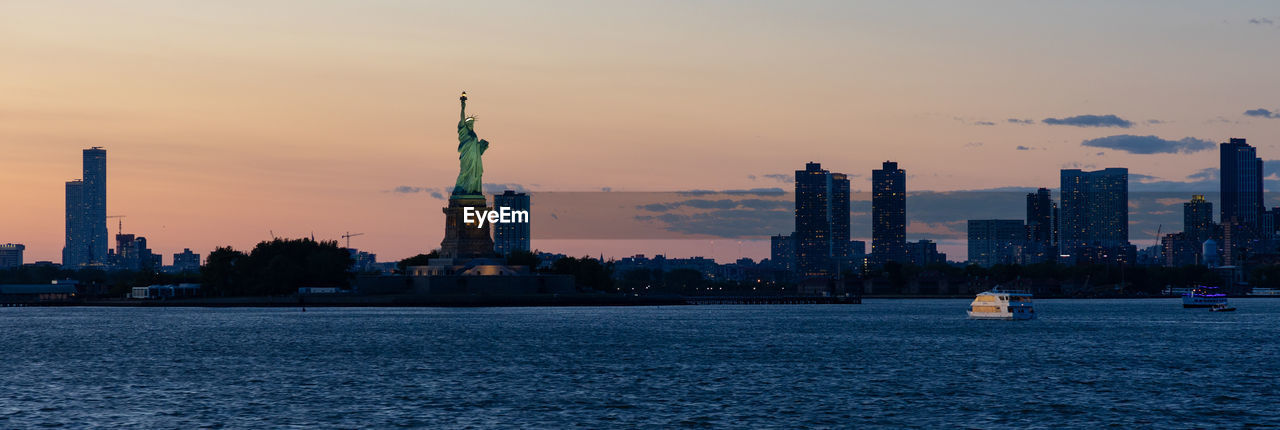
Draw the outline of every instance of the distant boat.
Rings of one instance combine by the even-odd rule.
[[[1035,313],[1032,301],[1032,294],[1022,290],[1001,290],[998,286],[989,291],[978,294],[970,305],[968,312],[969,318],[978,319],[1023,320],[1035,319]]]
[[[1182,299],[1183,308],[1209,308],[1218,305],[1227,305],[1227,295],[1215,291],[1216,287],[1199,287],[1183,294]]]
[[[1223,304],[1215,305],[1210,307],[1210,311],[1215,312],[1231,312],[1236,310],[1236,307],[1231,307],[1225,303]]]

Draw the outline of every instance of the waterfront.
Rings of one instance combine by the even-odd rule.
[[[1225,314],[1181,308],[1177,299],[1109,300],[1041,300],[1036,303],[1039,320],[1020,322],[966,320],[964,310],[968,300],[868,300],[860,306],[826,305],[524,308],[251,308],[0,308],[0,377],[8,391],[0,399],[0,427],[68,426],[225,427],[613,427],[815,427],[918,426],[1021,427],[1100,426],[1203,427],[1280,424],[1280,299],[1233,299],[1240,311]]]

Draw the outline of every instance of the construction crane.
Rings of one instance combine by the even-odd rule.
[[[122,218],[127,217],[124,215],[110,215],[112,216],[107,216],[104,218],[117,218],[118,220],[118,225],[117,236],[121,234],[122,234]]]
[[[346,239],[346,248],[350,249],[350,238],[353,237],[363,235],[366,233],[354,233],[346,232],[346,234],[339,236]]]

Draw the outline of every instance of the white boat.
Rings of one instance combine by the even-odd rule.
[[[970,305],[968,312],[969,318],[980,319],[1027,320],[1036,318],[1032,300],[1032,294],[1026,291],[1018,290],[1001,290],[998,286],[989,291],[978,294]]]
[[[1226,294],[1218,293],[1214,287],[1200,287],[1187,292],[1182,295],[1182,303],[1184,308],[1210,308],[1219,305],[1227,305],[1227,299]]]

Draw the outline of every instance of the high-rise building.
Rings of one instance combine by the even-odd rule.
[[[132,234],[116,234],[116,248],[113,256],[113,265],[116,269],[127,270],[152,270],[161,268],[161,256],[152,252],[148,247],[146,238]]]
[[[24,254],[25,246],[21,244],[10,244],[0,244],[0,269],[16,268],[24,264]]]
[[[907,257],[905,248],[906,204],[905,170],[899,169],[896,162],[885,161],[880,170],[873,170],[872,175],[872,257],[878,263],[890,261],[907,262]]]
[[[106,220],[106,151],[99,146],[83,150],[82,157],[82,179],[66,182],[66,242],[63,252],[63,266],[74,267],[95,264],[107,264],[108,240]]]
[[[1050,190],[1046,188],[1040,188],[1034,193],[1028,193],[1026,197],[1026,234],[1027,242],[1023,252],[1023,263],[1029,264],[1053,261],[1057,255],[1058,225],[1057,221],[1058,209],[1057,204],[1052,200]]]
[[[1134,253],[1117,251],[1128,246],[1128,187],[1127,168],[1108,168],[1103,170],[1087,172],[1077,169],[1065,169],[1061,170],[1059,248],[1063,254],[1075,254],[1084,252],[1093,255],[1105,255],[1109,258],[1131,258]]]
[[[83,150],[83,194],[85,213],[85,229],[89,241],[90,263],[105,263],[109,245],[108,233],[106,221],[106,189],[107,176],[106,151],[98,146]]]
[[[838,259],[844,259],[851,256],[850,243],[850,182],[846,174],[839,173],[831,173],[831,223],[832,257]]]
[[[770,260],[773,266],[777,269],[790,272],[795,270],[795,245],[793,233],[786,235],[775,235],[771,236],[771,247]]]
[[[1194,241],[1187,232],[1166,234],[1161,237],[1161,248],[1163,260],[1161,264],[1167,267],[1178,267],[1188,265],[1196,264],[1200,258],[1200,252],[1203,244]]]
[[[1260,234],[1262,239],[1269,239],[1274,240],[1280,237],[1277,233],[1280,228],[1280,207],[1274,207],[1264,211],[1261,223]]]
[[[494,245],[494,251],[502,255],[507,255],[512,252],[519,251],[527,252],[531,251],[531,219],[526,219],[525,222],[499,223],[493,225]],[[513,211],[523,211],[530,214],[531,203],[528,194],[520,193],[510,190],[506,190],[501,194],[494,194],[494,205],[495,209],[506,207]]]
[[[1185,239],[1194,241],[1198,246],[1213,235],[1214,228],[1213,215],[1213,204],[1205,199],[1203,195],[1193,195],[1191,200],[1183,204],[1184,220],[1183,231],[1185,234]]]
[[[804,170],[795,170],[795,229],[794,233],[797,274],[802,278],[826,276],[831,274],[831,258],[832,254],[831,237],[831,173],[821,168],[820,163],[808,162]]]
[[[830,276],[836,273],[837,267],[846,263],[850,252],[850,223],[849,182],[846,175],[823,170],[819,163],[809,162],[804,170],[795,170],[795,231],[793,235],[796,269],[796,273],[802,278]]]
[[[1023,220],[1005,220],[993,219],[991,220],[968,220],[967,224],[968,248],[968,262],[982,266],[989,266],[997,264],[1017,264],[1023,247],[1026,242],[1026,228]]]
[[[184,248],[184,252],[173,254],[173,265],[175,270],[179,272],[198,272],[201,265],[201,255],[193,252],[188,248]]]
[[[1245,229],[1258,230],[1261,215],[1265,209],[1263,201],[1263,161],[1256,155],[1256,149],[1246,143],[1246,139],[1232,138],[1220,145],[1220,171],[1221,177],[1220,190],[1221,194],[1220,221],[1225,224],[1234,218],[1236,225]]]
[[[1028,239],[1032,241],[1052,243],[1056,240],[1057,228],[1054,217],[1058,207],[1051,197],[1050,190],[1046,188],[1039,188],[1036,193],[1028,193],[1026,197],[1027,203],[1026,208]]]
[[[73,269],[82,265],[90,260],[89,244],[84,223],[85,214],[83,202],[83,180],[72,180],[65,183],[65,242],[62,261],[64,267]]]

